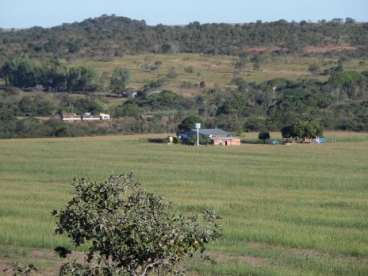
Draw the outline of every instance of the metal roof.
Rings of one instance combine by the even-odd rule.
[[[216,128],[214,129],[199,129],[199,133],[202,135],[207,136],[227,137],[231,136],[231,134],[230,133],[225,131],[221,129]],[[192,131],[196,132],[196,129],[192,129]]]

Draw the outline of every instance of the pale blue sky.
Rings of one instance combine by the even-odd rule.
[[[359,21],[368,21],[368,0],[182,0],[178,1],[172,0],[135,0],[131,1],[125,0],[0,0],[0,28],[23,28],[37,25],[45,27],[58,25],[65,22],[79,21],[91,17],[95,17],[105,14],[115,14],[121,16],[125,16],[135,19],[144,19],[149,24],[186,24],[193,21],[206,22],[227,22],[231,23],[252,22],[257,20],[270,21],[281,19],[300,21],[301,20],[313,20],[351,17]]]

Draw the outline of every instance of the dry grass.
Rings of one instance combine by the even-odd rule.
[[[187,81],[197,85],[201,81],[205,81],[208,87],[218,86],[223,87],[229,85],[234,76],[234,67],[237,57],[231,56],[220,56],[193,54],[172,54],[168,55],[158,54],[146,54],[142,55],[126,56],[108,61],[80,60],[74,61],[78,64],[83,64],[95,68],[99,73],[106,72],[110,75],[115,67],[124,67],[130,70],[132,75],[130,86],[134,88],[140,88],[150,81],[165,77],[171,68],[175,68],[178,75],[175,79],[169,79],[163,88],[175,91],[187,96],[194,96],[202,91],[196,88],[186,89],[181,87],[182,82]],[[308,67],[312,64],[319,64],[322,70],[330,67],[336,64],[337,60],[327,58],[323,59],[310,57],[304,57],[287,55],[285,56],[274,57],[268,56],[261,64],[261,69],[257,71],[253,70],[253,65],[248,62],[239,76],[247,80],[259,82],[277,78],[282,78],[294,80],[299,79],[318,78],[323,80],[327,77],[311,75],[308,71]],[[368,62],[361,64],[359,59],[352,59],[344,63],[346,69],[359,71],[368,70]],[[151,72],[145,72],[141,69],[143,64],[152,64],[158,60],[162,63],[159,69]],[[193,67],[193,73],[188,73],[184,68]]]

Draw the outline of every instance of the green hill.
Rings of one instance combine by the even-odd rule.
[[[10,31],[5,29],[0,32],[0,55],[7,57],[27,53],[32,56],[83,57],[114,57],[126,54],[151,53],[195,53],[237,55],[246,52],[257,53],[265,51],[279,53],[295,52],[316,53],[325,53],[327,45],[331,51],[340,51],[345,50],[365,55],[368,42],[367,23],[357,23],[353,19],[322,21],[316,23],[303,21],[298,23],[282,20],[264,23],[260,21],[253,23],[225,24],[218,23],[202,24],[195,22],[182,26],[148,25],[144,22],[123,17],[105,15],[97,18],[91,18],[80,22],[48,28],[35,27],[28,29]]]
[[[192,113],[201,116],[208,127],[220,127],[232,131],[277,130],[286,125],[299,120],[316,120],[325,128],[361,131],[368,130],[368,114],[366,110],[368,102],[368,62],[367,57],[368,23],[356,23],[353,19],[312,22],[288,22],[281,20],[276,22],[235,24],[204,24],[194,23],[184,26],[150,26],[143,22],[115,16],[103,16],[78,23],[66,24],[51,28],[35,28],[13,31],[0,31],[0,98],[0,121],[4,122],[0,132],[0,137],[16,137],[95,134],[123,132],[174,131],[181,120]],[[48,118],[60,112],[110,112],[119,124],[78,128],[72,126],[49,123],[31,121],[19,122],[19,118],[40,116]],[[36,127],[43,130],[36,135],[30,130]]]

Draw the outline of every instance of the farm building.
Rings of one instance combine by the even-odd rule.
[[[82,116],[82,120],[85,121],[97,121],[101,120],[100,117],[101,116],[94,115],[90,113],[84,113]]]
[[[76,114],[77,113],[66,113],[62,112],[60,116],[62,121],[72,122],[77,121],[81,121],[81,116]]]
[[[216,128],[214,129],[199,129],[199,135],[208,138],[212,141],[213,145],[235,146],[242,144],[241,143],[240,138],[239,138],[232,136],[232,134],[221,129]],[[188,141],[197,135],[197,130],[195,129],[191,129],[191,130],[184,132],[180,133],[179,135],[179,139],[184,143]]]
[[[100,119],[103,120],[111,120],[111,116],[109,114],[101,113],[100,114]]]
[[[101,113],[98,115],[94,115],[90,113],[84,113],[82,116],[75,113],[67,113],[63,112],[65,113],[61,113],[60,117],[62,121],[68,122],[81,121],[94,121],[107,120],[111,120],[111,116],[109,114]]]
[[[100,113],[99,115],[94,115],[90,113],[84,113],[82,116],[82,120],[85,121],[95,121],[106,120],[110,120],[111,118],[109,114]]]

